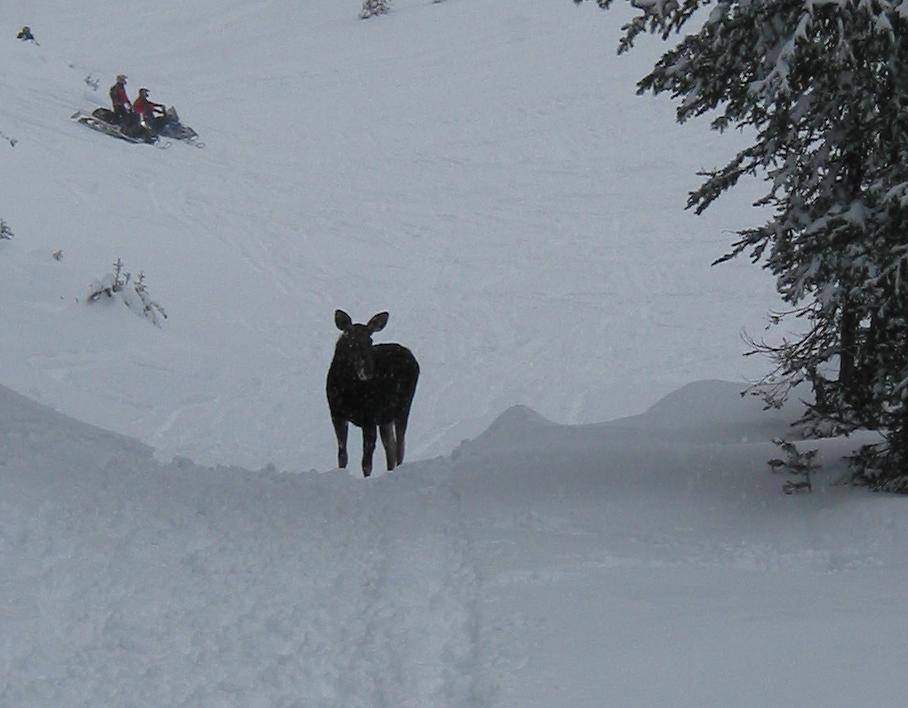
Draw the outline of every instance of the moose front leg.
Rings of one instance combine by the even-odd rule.
[[[362,468],[364,477],[370,477],[372,469],[372,460],[377,438],[377,433],[376,426],[372,425],[364,425],[362,429],[363,439],[363,451]]]
[[[385,450],[387,466],[388,471],[395,469],[397,462],[396,441],[394,427],[394,423],[388,423],[380,426],[379,429],[383,446]]]
[[[346,468],[348,462],[347,447],[348,423],[346,419],[335,417],[331,417],[334,427],[338,445],[338,467],[342,469]]]

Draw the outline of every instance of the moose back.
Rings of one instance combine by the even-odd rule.
[[[348,422],[362,428],[363,446],[362,470],[365,478],[371,474],[373,453],[376,445],[377,433],[381,436],[389,472],[404,461],[405,437],[410,410],[419,375],[418,363],[410,350],[398,344],[373,344],[372,335],[385,327],[390,315],[385,311],[371,318],[367,324],[355,324],[346,312],[338,309],[335,313],[335,324],[341,332],[327,376],[326,393],[338,445],[338,467],[345,468],[348,462],[347,445]]]

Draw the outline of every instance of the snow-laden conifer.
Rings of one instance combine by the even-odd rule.
[[[846,434],[864,426],[881,430],[885,441],[855,457],[857,476],[879,488],[908,490],[908,145],[908,0],[631,0],[639,14],[625,26],[618,52],[627,51],[642,32],[656,33],[665,39],[691,25],[699,27],[666,52],[639,85],[639,92],[668,93],[678,101],[677,121],[708,114],[716,131],[739,127],[754,140],[724,166],[705,173],[706,181],[690,195],[688,206],[700,213],[746,174],[766,178],[769,189],[758,204],[772,209],[767,223],[742,230],[721,262],[744,253],[775,275],[778,291],[791,308],[777,317],[777,322],[796,323],[801,334],[773,344],[759,344],[755,350],[771,354],[777,366],[761,384],[769,403],[780,403],[797,383],[809,380],[818,394],[805,419],[809,425]],[[612,0],[596,0],[605,9]]]
[[[767,462],[773,471],[785,474],[792,475],[795,479],[786,481],[782,487],[784,494],[792,494],[812,491],[812,484],[811,475],[819,471],[820,467],[815,461],[818,450],[799,451],[794,443],[783,439],[777,439],[773,441],[785,455],[785,459],[777,458],[771,459]]]

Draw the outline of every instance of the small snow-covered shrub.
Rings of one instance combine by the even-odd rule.
[[[95,302],[105,296],[109,298],[119,297],[130,310],[149,319],[157,326],[161,326],[162,320],[167,318],[164,308],[156,301],[151,298],[146,285],[144,273],[140,272],[134,280],[131,273],[124,270],[124,264],[119,257],[113,265],[113,271],[104,275],[101,279],[93,281],[89,284],[87,295],[88,302]]]
[[[149,319],[157,326],[161,326],[161,321],[167,318],[164,308],[156,301],[151,298],[144,281],[144,273],[140,271],[134,282],[132,288],[127,288],[124,292],[124,301],[130,309],[139,312],[145,317]]]
[[[113,272],[105,274],[100,280],[96,280],[91,282],[88,287],[87,300],[90,302],[94,302],[100,299],[102,295],[112,297],[117,293],[121,292],[129,278],[130,274],[124,273],[122,260],[118,258],[116,262],[113,264],[114,268]]]
[[[377,15],[384,14],[390,11],[390,0],[363,0],[362,9],[360,15],[361,20]]]
[[[0,239],[13,239],[14,233],[3,219],[0,219]]]
[[[785,440],[777,439],[773,441],[785,454],[785,459],[776,458],[768,461],[771,470],[778,473],[793,475],[796,479],[785,481],[782,490],[785,494],[792,494],[812,491],[811,474],[819,470],[820,466],[814,461],[817,454],[817,449],[800,452],[794,444]]]
[[[95,91],[99,89],[100,82],[100,78],[94,77],[91,73],[84,78],[84,83]]]

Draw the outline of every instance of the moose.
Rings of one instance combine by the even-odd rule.
[[[342,310],[335,310],[335,324],[341,332],[327,376],[326,391],[331,416],[338,444],[338,468],[345,469],[348,461],[346,445],[349,421],[362,429],[363,443],[362,471],[365,478],[370,476],[378,428],[385,451],[388,471],[404,462],[405,438],[409,414],[419,375],[419,365],[411,351],[397,343],[373,344],[372,335],[385,327],[389,318],[387,311],[376,314],[365,324],[354,324],[350,316]]]

